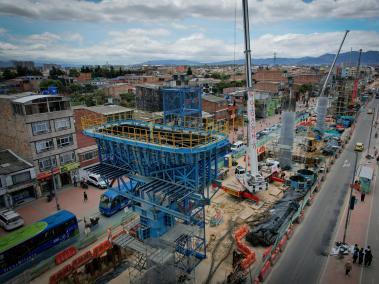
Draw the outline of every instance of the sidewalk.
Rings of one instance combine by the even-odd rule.
[[[365,157],[366,151],[362,155],[363,157],[360,163],[365,164],[369,163],[373,165],[374,171],[374,175],[371,187],[371,192],[366,195],[364,202],[360,202],[360,194],[354,190],[353,193],[356,197],[358,201],[351,213],[346,235],[346,243],[352,245],[356,244],[360,247],[366,248],[369,243],[367,243],[371,215],[374,204],[373,200],[376,193],[375,189],[377,181],[377,167],[375,159],[367,160]],[[320,283],[331,283],[335,284],[344,283],[361,283],[363,270],[368,268],[358,264],[354,264],[349,278],[345,274],[345,264],[348,260],[352,260],[352,255],[349,255],[340,260],[337,256],[328,256],[323,275],[321,276]],[[338,225],[337,231],[335,239],[331,245],[332,247],[336,241],[343,241],[343,236],[349,202],[348,197],[345,201],[344,209],[342,213],[343,215]],[[378,145],[378,140],[372,137],[372,145]]]

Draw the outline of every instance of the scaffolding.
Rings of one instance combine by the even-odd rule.
[[[83,134],[96,139],[99,155],[100,164],[90,170],[101,176],[106,180],[110,180],[111,189],[126,197],[129,201],[129,208],[139,215],[139,223],[133,229],[140,240],[147,240],[159,238],[171,232],[179,224],[183,224],[197,228],[189,233],[182,232],[172,240],[175,253],[176,266],[188,273],[206,256],[205,223],[205,206],[210,203],[209,185],[218,177],[220,163],[229,150],[229,143],[226,135],[215,130],[218,123],[211,124],[207,122],[194,128],[183,127],[186,116],[184,116],[181,125],[162,125],[144,121],[104,119],[100,117],[82,118]],[[134,182],[130,183],[125,181],[125,176]]]

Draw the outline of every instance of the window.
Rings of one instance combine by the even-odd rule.
[[[73,152],[67,152],[60,155],[60,161],[61,165],[62,165],[75,161],[75,153]]]
[[[13,107],[14,113],[17,114],[24,115],[23,108],[22,104],[15,104],[14,102]]]
[[[49,121],[41,121],[33,123],[32,124],[32,129],[33,135],[37,135],[47,133],[51,131],[50,126],[50,125]]]
[[[40,171],[44,171],[49,170],[53,167],[56,167],[57,165],[56,158],[54,157],[49,157],[41,159],[38,161],[39,165]]]
[[[72,135],[66,135],[68,136],[63,136],[55,138],[57,139],[57,144],[58,148],[60,148],[72,145],[73,143],[73,139]]]
[[[80,162],[90,160],[97,158],[98,154],[98,151],[97,150],[93,150],[95,151],[92,151],[80,154],[79,157]]]
[[[35,142],[36,150],[37,153],[39,153],[43,152],[48,151],[54,148],[53,140],[51,139],[47,139],[49,140],[43,140]]]
[[[49,102],[49,106],[50,112],[59,111],[67,110],[71,107],[70,106],[69,102],[65,101],[59,101],[55,102]]]
[[[68,117],[66,118],[56,119],[55,122],[55,130],[57,131],[66,130],[64,129],[69,129],[71,126],[70,122],[70,118]]]
[[[31,178],[30,171],[25,171],[27,172],[23,172],[18,174],[12,175],[12,178],[13,184],[17,184],[25,182],[31,180]]]

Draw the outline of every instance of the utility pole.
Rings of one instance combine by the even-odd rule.
[[[358,153],[359,152],[355,151],[355,159],[353,176],[352,178],[352,182],[350,186],[350,192],[348,202],[348,209],[345,224],[343,238],[342,244],[346,244],[346,237],[348,225],[351,213],[350,203],[351,201],[353,191],[353,187],[355,180],[357,165],[358,157]]]
[[[50,156],[51,170],[52,179],[53,183],[53,187],[55,199],[57,211],[61,210],[60,209],[59,200],[58,202],[58,197],[57,193],[55,180],[54,173],[53,161],[52,156]]]
[[[374,120],[375,115],[376,111],[375,113],[375,109],[374,107],[372,115],[372,119],[370,127],[369,141],[368,145],[367,156],[365,157],[370,158],[370,149],[371,141],[372,131]]]

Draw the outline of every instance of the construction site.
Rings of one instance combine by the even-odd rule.
[[[99,163],[86,170],[100,176],[107,182],[107,188],[127,200],[122,221],[107,239],[88,248],[69,264],[62,264],[75,253],[63,259],[61,268],[55,270],[49,279],[51,283],[263,283],[282,254],[296,229],[306,216],[307,210],[317,196],[330,169],[348,142],[353,132],[359,103],[359,79],[329,81],[348,30],[345,34],[338,51],[321,86],[317,106],[309,105],[308,109],[299,111],[293,88],[293,78],[289,75],[280,99],[281,109],[280,123],[272,126],[258,140],[251,60],[247,1],[243,1],[246,67],[246,110],[248,121],[245,129],[241,126],[241,133],[245,133],[237,143],[231,143],[229,136],[230,129],[227,122],[203,117],[201,89],[193,87],[163,88],[163,113],[159,123],[145,120],[136,114],[129,117],[110,116],[86,116],[81,118],[83,134],[96,140],[98,151]]]
[[[248,25],[247,6],[244,6],[247,96],[247,135],[241,142],[231,145],[228,137],[229,129],[223,122],[202,118],[201,91],[196,88],[168,88],[163,91],[163,118],[161,124],[144,121],[134,117],[121,119],[116,118],[82,117],[83,134],[96,139],[101,163],[88,169],[108,181],[110,189],[126,198],[128,203],[119,231],[100,247],[101,252],[92,252],[81,264],[88,274],[77,274],[82,268],[74,266],[75,273],[57,272],[53,282],[75,283],[100,279],[114,283],[226,283],[263,282],[278,259],[315,198],[330,168],[348,141],[354,126],[355,117],[341,110],[341,101],[335,108],[329,108],[325,91],[338,54],[331,66],[322,88],[316,112],[308,111],[296,112],[296,100],[292,90],[293,80],[289,75],[281,101],[281,122],[262,139],[257,140],[253,89],[251,73],[250,43]],[[349,98],[350,89],[340,82],[332,90],[342,96]],[[110,270],[92,262],[106,263],[106,254],[113,264]],[[354,94],[346,108],[355,103]]]

